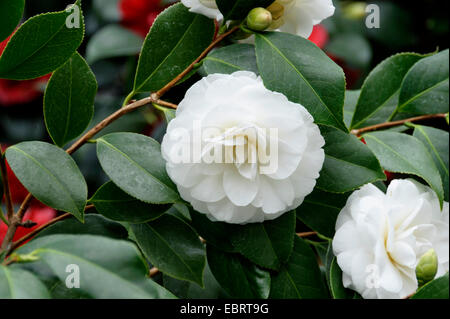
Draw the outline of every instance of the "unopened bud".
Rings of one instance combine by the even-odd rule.
[[[420,259],[416,268],[416,276],[418,281],[419,287],[424,285],[435,278],[438,268],[438,259],[436,253],[434,249],[431,249],[425,253]]]
[[[247,17],[247,26],[252,30],[259,31],[263,31],[265,30],[271,25],[272,21],[272,14],[267,10],[263,8],[255,8],[250,11],[250,12]]]
[[[367,4],[364,2],[352,2],[354,3],[350,3],[343,8],[343,13],[346,18],[354,20],[359,20],[363,19],[366,15],[366,10]]]

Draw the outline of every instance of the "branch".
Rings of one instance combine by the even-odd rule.
[[[427,115],[410,118],[407,119],[390,122],[383,123],[359,129],[352,130],[351,133],[357,136],[358,136],[364,133],[370,132],[393,127],[403,125],[406,123],[412,122],[416,122],[431,119],[442,118],[446,119],[446,114],[434,114],[430,115]]]
[[[0,167],[2,178],[2,179],[5,201],[7,212],[7,218],[9,222],[14,214],[14,210],[12,202],[12,198],[7,172],[6,164],[6,160],[3,153],[1,151],[0,153]],[[0,197],[0,205],[2,199]]]

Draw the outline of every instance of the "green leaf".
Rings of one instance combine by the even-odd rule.
[[[316,257],[312,249],[305,241],[300,238],[296,237],[294,241],[294,248],[291,256],[287,264],[283,266],[280,272],[272,275],[272,281],[270,295],[270,299],[323,299],[328,297],[326,291]]]
[[[426,114],[445,113],[449,112],[449,49],[426,58],[420,61],[412,67],[403,80],[399,98],[399,104],[398,111],[418,115]]]
[[[126,29],[119,25],[112,24],[104,27],[95,33],[88,43],[86,51],[86,59],[90,65],[99,60],[116,57],[127,56],[131,56],[139,54],[143,44],[143,41],[141,37],[133,32]]]
[[[60,221],[42,230],[35,238],[58,234],[89,235],[95,235],[118,239],[128,239],[128,233],[122,225],[116,222],[111,221],[100,215],[96,214],[87,214],[85,217],[85,221],[82,225],[76,218],[71,218]]]
[[[342,275],[342,271],[339,267],[337,263],[337,259],[338,258],[334,257],[331,263],[329,271],[329,281],[331,294],[334,299],[352,299],[356,293],[348,289],[343,286]]]
[[[258,68],[265,85],[268,89],[282,93],[291,101],[302,105],[311,113],[316,123],[329,125],[347,131],[346,127],[343,121],[343,109],[345,93],[345,78],[342,69],[337,65],[320,49],[310,41],[301,37],[280,32],[272,32],[261,34],[256,34],[256,52]]]
[[[274,2],[274,0],[216,0],[216,3],[219,9],[224,16],[224,20],[241,20],[246,18],[248,14],[253,8],[260,7],[266,8]]]
[[[226,223],[222,222],[213,222],[205,215],[195,211],[191,208],[189,212],[192,220],[192,224],[201,237],[205,239],[209,244],[214,246],[224,251],[229,252],[235,252],[236,250],[231,242],[229,228],[230,230],[230,225]]]
[[[325,152],[325,161],[317,183],[318,188],[325,191],[335,193],[343,193],[351,191],[360,187],[366,184],[381,180],[385,180],[385,175],[377,159],[367,146],[365,145],[354,136],[331,127],[321,126],[321,131],[326,143],[324,148]]]
[[[0,265],[0,299],[49,299],[50,295],[46,287],[36,276],[29,272],[18,268]]]
[[[147,203],[161,204],[174,203],[180,199],[175,186],[168,176],[165,169],[165,162],[162,157],[159,143],[152,139],[143,135],[131,133],[113,133],[102,137],[97,140],[97,156],[104,171],[118,187],[133,197]]]
[[[378,158],[383,168],[390,172],[416,175],[424,179],[436,193],[442,205],[444,194],[441,178],[438,170],[435,165],[432,157],[422,142],[415,137],[403,133],[387,132],[372,132],[363,136],[369,147]]]
[[[4,0],[0,2],[0,43],[4,40],[14,31],[16,27],[19,23],[22,17],[24,9],[25,4],[25,0]]]
[[[448,271],[445,275],[432,281],[428,283],[418,290],[416,294],[411,297],[411,299],[449,299],[449,275]]]
[[[351,128],[358,128],[377,124],[385,122],[389,119],[396,109],[401,85],[404,78],[407,73],[416,62],[423,58],[423,55],[412,53],[402,53],[390,57],[378,65],[367,77],[362,87],[361,92],[352,121]]]
[[[252,73],[258,74],[258,69],[256,63],[255,45],[247,44],[233,44],[213,51],[203,60],[203,64],[201,70],[204,76],[217,73],[224,74],[231,74],[235,72],[244,70],[254,72]]]
[[[413,136],[417,138],[426,146],[434,161],[436,166],[438,169],[441,176],[442,181],[444,190],[444,200],[449,202],[449,133],[445,131],[438,129],[430,127],[418,125],[414,125],[414,132]]]
[[[162,88],[194,62],[212,41],[215,31],[215,26],[213,21],[202,15],[194,14],[188,11],[188,9],[180,3],[172,6],[161,13],[155,21],[150,31],[145,40],[139,61],[134,86],[134,92],[138,93],[158,90]]]
[[[80,0],[74,4],[78,9],[71,7],[64,11],[42,14],[31,18],[21,25],[10,40],[0,59],[0,78],[16,80],[22,80],[36,78],[47,74],[53,71],[66,62],[74,53],[81,43],[84,35],[84,23],[81,9]],[[70,22],[69,26],[73,27],[74,17],[79,12],[79,27],[68,28],[66,21]]]
[[[108,182],[98,189],[94,196],[88,201],[94,205],[97,211],[106,217],[113,220],[134,223],[142,223],[156,219],[166,212],[172,205],[154,205],[145,203],[134,198],[125,193],[112,182]]]
[[[372,59],[372,50],[371,45],[365,37],[358,33],[354,32],[346,32],[337,34],[331,38],[330,42],[326,45],[326,52],[345,61],[349,66],[362,70],[366,69],[369,65]]]
[[[148,269],[143,259],[135,245],[127,241],[89,235],[64,235],[47,236],[36,239],[19,249],[18,253],[29,253],[38,256],[62,282],[66,282],[67,277],[71,272],[66,270],[68,265],[75,265],[79,267],[80,281],[80,290],[93,298],[102,299],[140,299],[173,298],[172,294],[147,277]]]
[[[262,267],[275,270],[279,269],[283,263],[287,262],[291,254],[293,248],[296,222],[294,210],[272,221],[268,221],[261,223],[248,224],[242,226],[236,225],[230,226],[229,233],[233,246],[243,255],[251,261]]]
[[[97,15],[99,15],[103,20],[117,22],[121,20],[120,4],[121,0],[93,0],[92,3],[93,9]]]
[[[55,144],[61,147],[84,132],[93,117],[94,111],[94,101],[97,90],[97,82],[94,75],[89,67],[82,57],[76,52],[68,61],[54,72],[48,83],[44,97],[44,116],[47,129]]]
[[[46,205],[58,210],[64,211],[72,214],[82,222],[84,219],[84,210],[87,199],[87,186],[83,176],[80,171],[75,162],[68,154],[61,149],[53,145],[42,142],[25,142],[9,147],[6,152],[6,158],[13,171],[20,181],[29,192],[40,201]]]
[[[164,107],[156,104],[153,104],[155,108],[163,112],[167,123],[168,123],[176,117],[176,110],[169,108]]]
[[[330,239],[334,238],[336,221],[338,215],[342,209],[344,207],[349,196],[349,193],[343,194],[335,194],[322,191],[316,188],[304,201],[296,210],[297,218],[310,228],[322,235]]]
[[[267,299],[269,295],[271,278],[269,272],[261,269],[237,254],[226,253],[207,245],[207,253],[208,263],[214,276],[221,286],[231,297],[239,299]]]
[[[361,91],[362,90],[347,90],[346,92],[344,106],[344,121],[347,127],[350,128],[352,119],[354,115],[356,109],[356,105],[358,101]]]
[[[135,236],[138,244],[141,249],[153,265],[157,267],[160,271],[178,279],[182,279],[197,283],[203,287],[203,273],[205,265],[205,250],[195,231],[186,223],[179,218],[169,215],[163,215],[158,219],[148,223],[131,225],[131,230]]]
[[[203,279],[204,285],[204,289],[198,285],[187,281],[183,281],[176,279],[164,274],[163,279],[164,287],[170,291],[179,298],[188,299],[220,299],[226,297],[226,293],[220,286],[216,279],[214,277],[207,263],[206,265]]]

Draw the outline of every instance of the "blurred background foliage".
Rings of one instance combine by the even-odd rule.
[[[369,71],[382,60],[398,52],[410,52],[427,53],[448,48],[449,21],[448,12],[448,1],[429,0],[415,1],[342,1],[334,0],[336,11],[335,15],[316,27],[311,39],[342,67],[346,73],[348,89],[358,89]],[[158,13],[175,0],[83,0],[83,9],[86,20],[86,31],[85,40],[79,51],[87,59],[95,74],[99,84],[99,92],[96,99],[95,115],[91,125],[95,124],[120,107],[125,96],[131,91],[137,62],[137,57],[144,37]],[[49,76],[29,81],[12,81],[0,79],[0,143],[4,146],[27,140],[37,140],[50,141],[45,129],[42,113],[42,94]],[[143,133],[160,140],[165,130],[164,115],[151,107],[128,115],[104,130],[102,135],[115,131],[125,131]],[[93,191],[107,180],[98,164],[95,152],[95,146],[89,144],[74,155]],[[23,20],[43,12],[63,10],[72,1],[68,0],[47,0],[43,1],[27,0],[25,14]],[[365,24],[366,17],[365,6],[373,3],[380,7],[381,28],[377,29],[368,29]],[[175,103],[181,100],[187,88],[200,78],[196,75],[174,89],[164,98]],[[0,45],[0,54],[7,41]]]

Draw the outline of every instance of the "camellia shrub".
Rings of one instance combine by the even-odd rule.
[[[25,0],[13,0],[0,3],[0,42],[9,38],[0,58],[0,81],[36,80],[51,73],[43,99],[43,118],[51,141],[24,141],[1,149],[1,233],[0,298],[121,298],[364,299],[449,298],[449,144],[448,127],[449,97],[449,50],[442,50],[425,54],[401,52],[384,60],[369,73],[359,91],[346,90],[345,72],[321,48],[308,39],[316,25],[336,12],[331,0],[237,0],[117,1],[120,11],[119,24],[104,28],[103,38],[118,39],[126,33],[129,39],[109,52],[109,41],[89,43],[86,50],[87,60],[77,51],[84,41],[85,25],[81,0],[77,0],[65,10],[36,15],[17,27],[23,13]],[[90,67],[92,61],[117,55],[119,46],[124,52],[142,42],[140,35],[145,35],[129,94],[113,113],[98,121],[92,121],[99,83]],[[124,131],[106,132],[110,125],[144,108],[155,109],[168,122],[160,142],[143,134]],[[91,189],[72,155],[81,149],[91,149],[108,179],[102,187]]]

